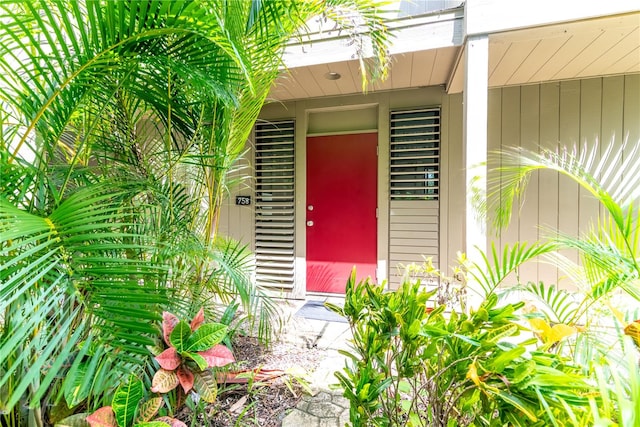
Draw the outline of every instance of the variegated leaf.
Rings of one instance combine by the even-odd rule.
[[[216,379],[211,370],[205,370],[203,371],[194,373],[194,389],[200,396],[203,400],[209,403],[215,402],[217,395],[217,386]]]
[[[133,375],[131,375],[126,383],[118,387],[115,392],[112,402],[112,407],[116,418],[117,424],[121,427],[125,427],[132,424],[138,405],[143,396],[143,386],[142,381]]]
[[[171,313],[164,311],[163,316],[162,327],[164,340],[167,345],[171,345],[169,337],[175,327],[179,323],[179,319]]]
[[[186,352],[182,355],[186,358],[193,360],[197,365],[200,370],[205,370],[208,366],[208,364],[205,358],[201,355],[197,353],[187,352]]]
[[[106,406],[97,410],[93,413],[86,417],[86,422],[92,427],[118,427],[114,412],[111,406]]]
[[[220,343],[223,340],[227,333],[228,327],[225,325],[217,323],[208,323],[203,325],[191,335],[185,345],[185,351],[194,352],[205,351]]]
[[[152,386],[151,391],[157,393],[165,393],[169,391],[174,389],[179,384],[179,380],[177,374],[173,371],[168,371],[164,369],[159,369],[154,376],[152,382]]]
[[[78,413],[65,418],[55,423],[55,427],[88,427],[91,425],[87,421],[88,413]]]
[[[171,427],[187,427],[187,425],[183,422],[174,418],[166,416],[164,416],[156,419],[156,421],[160,421],[167,424]]]
[[[204,321],[204,312],[202,307],[194,317],[191,322],[190,325],[192,331],[196,331]]]
[[[206,360],[208,367],[218,367],[227,365],[227,364],[235,362],[235,359],[232,353],[226,346],[219,344],[205,351],[198,352],[198,354]]]
[[[163,399],[160,397],[154,397],[144,402],[140,405],[136,419],[136,423],[139,423],[148,421],[155,416],[158,411],[163,404]]]
[[[627,325],[624,329],[624,333],[632,338],[635,344],[639,349],[640,347],[640,320],[636,320]]]
[[[187,342],[192,333],[189,324],[181,320],[178,324],[176,324],[169,337],[170,345],[175,347],[180,354],[186,350]]]
[[[194,383],[194,374],[188,369],[184,367],[181,367],[177,369],[176,373],[180,383],[186,395],[193,387]]]
[[[157,356],[156,355],[155,359],[163,369],[169,370],[173,370],[177,369],[180,364],[181,364],[182,360],[180,356],[174,347],[170,347]]]

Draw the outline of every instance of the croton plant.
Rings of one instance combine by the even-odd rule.
[[[167,416],[156,416],[163,403],[163,398],[156,396],[148,399],[144,399],[144,392],[143,385],[141,380],[132,375],[126,384],[120,385],[116,390],[113,397],[111,406],[104,406],[85,418],[90,427],[187,427],[185,423],[177,419]],[[84,426],[84,423],[76,423],[68,422],[64,425]]]
[[[168,312],[163,313],[162,331],[164,343],[169,347],[154,357],[161,367],[153,376],[151,392],[165,393],[174,389],[180,385],[186,395],[194,389],[204,401],[211,402],[215,401],[217,389],[216,376],[209,368],[224,366],[235,361],[233,355],[229,349],[220,343],[227,334],[227,326],[217,323],[204,323],[204,313],[202,308],[190,323],[180,321],[176,316]]]
[[[176,316],[168,312],[163,312],[162,331],[163,339],[166,349],[159,348],[155,357],[160,367],[153,377],[151,392],[156,393],[166,393],[175,389],[180,385],[185,395],[195,390],[205,402],[214,402],[217,392],[216,376],[210,368],[224,366],[235,361],[231,351],[220,343],[227,334],[227,326],[217,323],[204,323],[204,313],[202,308],[190,323],[180,321]],[[92,427],[159,427],[163,426],[186,427],[183,422],[167,416],[155,417],[163,402],[162,398],[156,396],[145,400],[142,381],[132,375],[126,384],[121,385],[115,392],[111,406],[102,407],[86,418],[86,422]]]

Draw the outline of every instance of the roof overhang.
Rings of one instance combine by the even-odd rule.
[[[616,15],[489,33],[489,87],[514,86],[561,80],[634,73],[640,73],[640,12],[630,12]],[[389,23],[393,37],[389,75],[387,81],[374,83],[368,90],[377,91],[443,85],[449,93],[463,92],[465,67],[464,50],[466,39],[464,32],[464,9],[460,7],[421,16],[395,20]],[[362,93],[362,83],[358,60],[354,58],[354,52],[346,35],[325,33],[313,33],[308,39],[291,43],[286,50],[284,60],[287,68],[278,79],[270,95],[271,99],[282,101]],[[327,79],[327,73],[338,73],[341,77],[336,80]]]
[[[497,87],[532,84],[544,82],[640,72],[640,13],[625,14],[489,34],[489,87]],[[447,87],[449,93],[462,92],[464,85],[464,47],[459,53],[457,61]]]
[[[383,82],[376,83],[368,89],[374,91],[426,86],[444,85],[451,74],[464,39],[463,7],[458,8],[393,20],[388,23],[393,42],[390,48],[391,64],[388,78]],[[281,101],[358,93],[362,91],[362,82],[359,64],[349,37],[341,33],[325,32],[314,33],[300,40],[290,43],[285,50],[284,61],[287,68],[278,79],[269,97]],[[325,75],[330,72],[340,74],[341,78],[337,80],[328,80]]]

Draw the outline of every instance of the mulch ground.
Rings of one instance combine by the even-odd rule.
[[[314,348],[309,349],[283,342],[272,343],[269,348],[265,348],[255,338],[238,336],[234,339],[233,348],[240,369],[260,369],[274,371],[284,371],[284,375],[263,382],[243,384],[232,384],[220,386],[218,398],[216,402],[205,407],[195,413],[186,407],[178,414],[178,418],[186,422],[188,426],[209,427],[245,426],[279,427],[287,413],[297,405],[306,389],[298,379],[304,381],[305,375],[315,370],[323,356],[321,352]]]

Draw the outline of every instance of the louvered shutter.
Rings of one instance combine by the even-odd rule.
[[[294,186],[294,121],[282,121],[257,124],[255,130],[255,218],[256,281],[263,286],[285,292],[292,292],[294,283],[294,255],[295,251],[294,220],[294,205],[295,201]]]
[[[389,280],[392,286],[398,286],[403,272],[401,265],[423,262],[423,256],[432,257],[434,265],[438,266],[439,230],[439,215],[440,109],[435,107],[390,112],[390,263]]]

